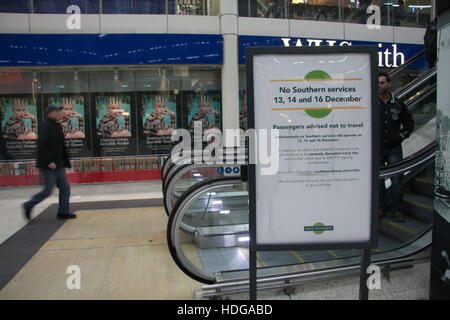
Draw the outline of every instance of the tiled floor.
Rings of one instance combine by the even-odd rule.
[[[60,228],[0,292],[0,299],[159,299],[179,299],[188,300],[194,298],[194,290],[203,285],[187,277],[175,264],[167,248],[165,232],[167,217],[162,207],[94,210],[84,210],[76,211],[77,219],[66,221]],[[79,269],[80,289],[71,289],[67,283],[73,280],[70,270],[72,265]]]

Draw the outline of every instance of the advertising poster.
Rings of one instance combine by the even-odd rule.
[[[49,95],[44,97],[45,104],[44,108],[51,105],[60,106],[62,107],[63,119],[60,123],[64,133],[65,143],[70,158],[79,157],[90,156],[92,155],[90,142],[89,111],[87,103],[87,95],[76,94],[72,95],[65,95],[61,96]]]
[[[372,218],[375,209],[377,177],[373,145],[375,111],[377,95],[373,63],[376,51],[368,46],[350,51],[314,48],[282,48],[283,53],[253,55],[253,115],[256,130],[266,130],[269,136],[278,141],[279,147],[275,149],[273,143],[267,142],[270,149],[271,163],[257,161],[255,168],[254,194],[256,198],[256,245],[280,245],[293,244],[305,246],[336,245],[353,244],[363,246],[373,242],[374,236]]]
[[[38,122],[36,101],[30,96],[17,96],[13,97],[0,97],[1,128],[2,140],[2,152],[5,159],[33,159],[36,157],[35,150],[36,152],[38,132],[37,125]]]
[[[136,141],[135,136],[133,110],[131,98],[129,95],[95,95],[93,99],[95,110],[95,138],[96,144],[95,153],[100,156],[111,156],[136,155]]]
[[[176,127],[177,116],[177,109],[176,96],[171,97],[163,94],[157,95],[142,95],[138,97],[140,111],[139,124],[139,154],[168,154],[172,148],[171,135]]]
[[[205,93],[203,94],[194,94],[188,95],[188,100],[187,104],[188,108],[188,129],[192,134],[194,131],[194,122],[201,122],[203,132],[209,129],[216,128],[221,129],[221,97],[219,93]]]

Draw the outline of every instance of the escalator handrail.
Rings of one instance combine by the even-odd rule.
[[[184,256],[183,252],[179,246],[179,241],[177,241],[178,230],[186,207],[195,199],[198,194],[207,191],[208,189],[224,187],[230,184],[235,184],[242,183],[241,178],[231,177],[225,177],[219,178],[205,180],[189,188],[176,203],[173,210],[173,214],[170,215],[167,229],[167,239],[170,253],[178,266],[187,274],[194,279],[198,281],[211,284],[215,282],[215,277],[211,275],[207,276],[205,272],[198,272],[195,266]],[[433,143],[427,146],[426,152],[433,149]],[[390,251],[396,251],[409,244],[405,244]],[[424,235],[429,229],[426,230],[416,237],[417,239]],[[391,169],[399,166],[389,166],[386,168]]]
[[[400,174],[411,170],[429,160],[435,156],[436,150],[436,140],[435,140],[417,152],[402,160],[398,162],[391,165],[380,167],[380,178],[386,178]]]
[[[410,112],[414,112],[415,110],[420,108],[422,105],[423,100],[428,98],[428,97],[436,92],[437,86],[436,84],[431,85],[431,86],[426,88],[426,90],[420,91],[420,95],[416,95],[407,99],[407,104],[405,103],[407,107],[407,108]]]
[[[426,82],[431,80],[432,79],[437,75],[437,69],[438,68],[434,67],[433,68],[428,70],[422,75],[416,78],[404,86],[396,90],[394,90],[393,95],[402,100],[405,96],[416,89],[422,85]]]
[[[161,168],[161,180],[164,181],[165,176],[168,169],[167,167],[171,164],[172,160],[171,162],[171,155],[168,155],[164,162],[162,167]]]
[[[174,190],[177,180],[183,175],[188,172],[192,170],[207,167],[205,168],[210,168],[228,166],[239,166],[248,164],[246,163],[240,163],[235,161],[235,164],[208,164],[204,163],[200,164],[188,164],[178,167],[175,172],[171,175],[170,179],[165,183],[163,194],[165,210],[167,215],[169,216],[172,210],[174,205],[172,202],[172,196],[179,198],[181,197],[181,194],[177,194]],[[202,180],[210,179],[206,178]]]
[[[179,268],[192,278],[198,281],[211,284],[215,282],[215,276],[209,276],[196,268],[185,256],[178,240],[178,227],[182,222],[181,220],[184,215],[178,214],[172,214],[169,218],[167,230],[167,242],[170,254]],[[190,192],[185,192],[182,197],[175,205],[174,212],[184,212],[184,210],[199,193],[204,192],[210,189],[224,187],[228,185],[234,185],[242,182],[242,180],[234,177],[224,177],[221,178],[206,180],[194,185]]]
[[[172,165],[165,175],[163,182],[163,192],[165,189],[165,185],[169,182],[171,178],[179,168],[181,166],[193,164],[197,163],[195,161],[195,160],[197,156],[194,151],[192,154],[191,152],[191,156],[189,159],[185,159],[186,162],[182,161],[181,163],[176,163]],[[234,150],[233,158],[235,162],[237,158],[237,156],[244,156],[246,160],[247,158],[248,160],[248,148],[242,147],[235,147],[231,148],[223,147],[224,153],[224,166],[227,166],[226,162],[229,161],[227,157],[230,156],[226,153],[230,150]],[[238,148],[244,152],[238,152],[234,149]],[[201,151],[203,155],[203,148]]]
[[[396,68],[388,73],[389,77],[391,77],[391,78],[404,69],[409,65],[414,62],[420,58],[426,53],[425,49],[423,49],[423,50],[416,54],[416,55],[409,59],[403,64],[397,68]]]
[[[177,234],[178,224],[174,224],[175,221],[181,218],[179,214],[173,214],[169,220],[167,232],[167,238],[170,252],[176,263],[187,275],[198,281],[208,284],[212,284],[216,283],[217,273],[208,273],[197,270],[184,255],[180,247],[176,245],[178,239],[171,237]],[[378,253],[371,253],[375,257],[371,260],[378,264],[391,263],[398,259],[403,260],[412,256],[423,250],[431,244],[429,242],[412,252],[397,257],[395,253],[401,251],[410,246],[414,247],[415,242],[426,238],[431,229],[431,225],[419,235],[401,246],[394,249],[388,250]],[[216,188],[224,187],[228,184],[237,184],[242,182],[238,179],[228,178],[219,178],[215,181],[204,181],[201,185],[197,186],[197,192],[186,195],[179,203],[176,211],[182,210],[192,202],[199,193],[203,193],[211,189]],[[360,260],[360,256],[350,256],[336,259],[331,259],[308,263],[308,265],[318,264],[323,265],[323,261],[342,261],[352,259]],[[347,266],[334,266],[317,269],[312,269],[318,274],[324,270],[339,269]],[[277,266],[275,267],[266,267],[260,269],[272,269],[285,268],[289,266]],[[238,272],[244,270],[234,270],[230,271],[223,271],[219,273],[229,273]],[[177,255],[178,251],[182,255]],[[351,264],[357,264],[355,261]]]

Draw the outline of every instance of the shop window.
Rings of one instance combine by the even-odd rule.
[[[0,69],[0,117],[1,123],[0,186],[39,185],[39,173],[35,166],[36,139],[43,116],[43,110],[50,105],[62,105],[64,118],[61,124],[65,137],[65,143],[71,159],[72,168],[67,170],[69,181],[76,183],[132,181],[160,179],[161,156],[168,155],[174,144],[171,140],[171,133],[179,128],[191,129],[194,120],[201,122],[203,129],[221,128],[221,73],[219,67],[193,67],[181,65],[177,66],[149,66],[143,67],[113,66],[94,69],[90,68],[73,69],[63,68],[28,71],[11,68]]]

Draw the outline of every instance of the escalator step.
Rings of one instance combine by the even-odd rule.
[[[427,224],[431,223],[433,218],[433,199],[427,196],[416,194],[404,194],[404,201],[405,213],[409,216],[419,220]]]
[[[410,216],[406,216],[405,222],[396,222],[392,217],[387,216],[380,221],[379,226],[379,232],[388,237],[397,241],[401,243],[405,243],[420,235],[423,231],[424,232],[430,225],[422,221],[416,219]]]
[[[433,198],[434,196],[434,178],[424,177],[422,178],[418,178],[414,179],[414,191],[419,194],[431,197]]]

